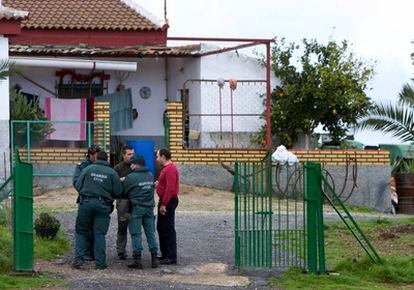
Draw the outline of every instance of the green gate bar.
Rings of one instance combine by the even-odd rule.
[[[14,170],[14,185],[13,208],[13,218],[14,222],[13,227],[14,251],[13,255],[14,263],[14,267],[16,271],[33,271],[33,194],[32,190],[33,184],[33,169],[31,164],[27,163],[21,162],[18,152],[16,152],[16,162]]]

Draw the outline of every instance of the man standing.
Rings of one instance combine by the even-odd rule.
[[[179,181],[179,173],[177,168],[171,160],[171,152],[167,149],[160,149],[157,153],[157,159],[164,167],[161,172],[159,179],[156,183],[156,188],[159,199],[158,210],[157,229],[159,236],[160,248],[162,256],[160,258],[160,264],[177,264],[177,250],[175,224],[175,211],[178,205]]]
[[[130,214],[129,212],[130,206],[129,200],[127,196],[123,195],[116,201],[117,214],[118,218],[117,247],[117,251],[119,259],[124,260],[127,258],[126,250],[127,240],[127,234],[128,222]],[[128,145],[124,145],[121,150],[122,154],[123,161],[116,165],[114,168],[118,175],[121,179],[122,182],[126,176],[131,172],[130,161],[131,158],[134,154],[134,149]]]
[[[153,209],[155,204],[154,201],[154,179],[149,169],[145,165],[145,159],[141,156],[134,156],[130,159],[132,172],[125,177],[124,184],[124,192],[128,197],[131,203],[132,209],[131,217],[129,221],[129,230],[131,237],[134,261],[127,267],[142,269],[142,265],[141,254],[143,250],[141,231],[141,226],[143,226],[147,240],[149,250],[151,254],[152,268],[158,268],[157,249],[158,251],[155,236],[154,214]]]
[[[88,152],[86,157],[85,160],[77,164],[73,177],[73,183],[72,183],[75,188],[76,183],[83,169],[92,164],[93,164],[93,162],[97,160],[97,155],[101,150],[99,146],[95,145],[91,145],[88,149]],[[94,260],[93,249],[93,242],[94,244],[92,228],[91,230],[90,228],[90,233],[87,244],[90,246],[86,249],[85,258],[87,260]],[[80,195],[79,194],[76,203],[79,204]]]
[[[97,160],[97,153],[101,151],[100,147],[96,145],[92,145],[88,148],[88,152],[86,157],[84,161],[83,161],[76,165],[75,171],[73,177],[73,181],[72,183],[75,188],[75,186],[77,181],[83,169],[92,164],[93,164],[93,162]],[[78,199],[77,202],[78,203],[79,203]]]
[[[97,161],[83,170],[75,185],[80,195],[80,202],[76,221],[75,234],[75,257],[73,267],[80,269],[84,262],[85,253],[88,246],[88,238],[91,228],[93,228],[94,240],[95,269],[104,269],[107,267],[106,260],[106,244],[105,237],[108,230],[113,200],[121,195],[122,191],[122,187],[119,178],[114,170],[112,169],[107,161],[108,157],[105,151],[100,151],[97,155]]]

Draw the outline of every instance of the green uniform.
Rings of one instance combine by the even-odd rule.
[[[130,203],[128,198],[124,193],[116,202],[117,214],[118,222],[117,239],[116,243],[117,247],[117,252],[119,257],[126,257],[127,233],[128,225],[128,221],[130,217]],[[131,172],[130,163],[123,161],[115,166],[114,169],[118,174],[119,178],[125,177]]]
[[[87,249],[87,244],[88,234],[91,228],[93,228],[94,238],[95,242],[94,247],[94,252],[96,268],[106,268],[106,247],[105,236],[108,230],[110,219],[111,207],[114,199],[120,196],[122,192],[122,187],[118,176],[108,163],[104,161],[98,160],[83,170],[76,183],[75,187],[80,194],[81,198],[76,222],[75,235],[75,259],[74,264],[78,265],[82,265],[84,261],[84,256]]]
[[[133,207],[132,211],[132,215],[128,225],[131,236],[132,246],[134,255],[140,254],[143,250],[141,232],[141,226],[143,226],[148,244],[149,251],[154,254],[157,253],[157,245],[155,237],[155,227],[154,222],[155,220],[153,210],[155,204],[154,201],[154,179],[149,169],[145,167],[135,168],[125,179],[124,184],[124,194],[127,194],[130,201]]]
[[[72,183],[75,188],[76,183],[80,176],[83,169],[84,169],[88,166],[94,163],[88,158],[85,159],[85,160],[76,165],[75,171],[73,177],[73,181]]]
[[[76,166],[73,177],[73,181],[72,183],[75,188],[76,183],[79,178],[81,174],[82,170],[93,163],[87,156],[85,160],[76,165]],[[93,248],[94,242],[92,229],[91,227],[88,239],[88,248],[86,252],[86,256],[90,257],[93,259],[94,257],[93,252]],[[76,202],[78,205],[80,201],[80,196],[78,195]]]

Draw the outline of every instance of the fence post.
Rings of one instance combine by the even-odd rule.
[[[238,201],[239,195],[239,174],[238,163],[236,160],[234,170],[235,171],[233,184],[234,198],[235,228],[235,233],[234,237],[235,243],[235,266],[240,267],[240,250],[239,229],[239,199]]]
[[[33,271],[33,193],[32,189],[33,183],[33,169],[31,164],[21,162],[19,156],[18,152],[16,152],[16,162],[14,170],[14,184],[13,207],[13,216],[14,224],[13,222],[14,260],[14,267],[16,271]]]
[[[26,136],[27,152],[27,162],[30,162],[31,158],[31,151],[30,153],[31,148],[31,144],[30,140],[31,142],[30,133],[30,121],[27,121],[26,124],[27,128],[26,129]]]
[[[321,181],[321,167],[319,163],[309,162],[305,164],[306,172],[306,187],[305,200],[307,204],[307,224],[306,224],[308,236],[307,250],[308,252],[308,270],[312,273],[316,274],[325,272],[325,261],[324,240],[323,209]]]

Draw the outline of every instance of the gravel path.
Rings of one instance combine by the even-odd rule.
[[[94,262],[88,262],[84,270],[74,270],[70,268],[73,245],[70,253],[63,259],[52,265],[42,265],[44,270],[51,270],[68,278],[70,284],[69,289],[184,289],[270,289],[267,284],[268,278],[280,274],[274,271],[246,272],[241,273],[234,269],[234,239],[233,234],[234,226],[232,213],[192,212],[181,212],[177,210],[176,221],[178,252],[178,266],[161,266],[157,269],[150,269],[150,255],[147,249],[145,239],[143,257],[144,270],[132,270],[127,268],[128,261],[118,261],[115,244],[116,240],[116,212],[112,214],[110,227],[107,237],[107,255],[108,269],[102,271],[94,270]],[[63,227],[73,243],[74,237],[74,227],[76,212],[67,212],[59,215]],[[128,256],[131,260],[130,240],[128,240]],[[56,267],[56,263],[61,264]]]

